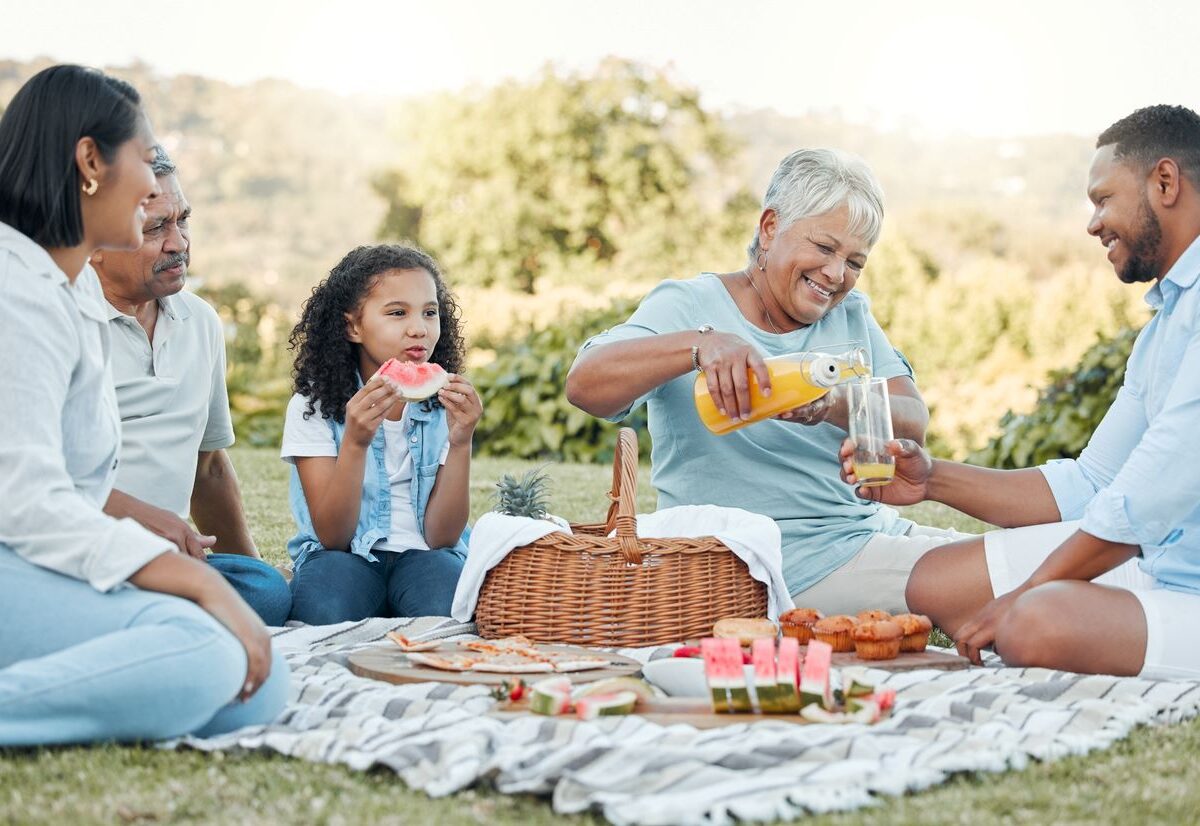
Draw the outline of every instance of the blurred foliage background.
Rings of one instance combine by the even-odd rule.
[[[159,136],[179,165],[181,182],[193,208],[193,288],[216,306],[227,328],[230,397],[239,439],[257,445],[277,445],[291,384],[287,334],[311,288],[350,247],[378,240],[417,242],[440,261],[463,305],[470,345],[469,372],[486,400],[477,449],[495,455],[609,461],[613,428],[569,407],[561,391],[578,345],[589,335],[621,321],[658,279],[741,268],[757,216],[759,196],[779,159],[798,146],[836,146],[866,157],[884,184],[889,208],[885,231],[859,284],[893,343],[909,357],[933,415],[929,442],[940,455],[1014,467],[1078,452],[1118,388],[1133,332],[1149,318],[1139,289],[1119,284],[1093,240],[1086,237],[1084,182],[1092,141],[1070,134],[990,139],[877,130],[827,111],[789,118],[772,111],[714,112],[665,72],[627,61],[607,60],[587,71],[564,72],[550,67],[531,80],[408,101],[339,96],[270,80],[239,87],[202,77],[159,75],[142,64],[108,68],[140,89]],[[26,78],[49,63],[0,61],[0,108]]]

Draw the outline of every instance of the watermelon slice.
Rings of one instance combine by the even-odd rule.
[[[754,669],[754,684],[760,711],[766,713],[775,713],[781,710],[777,702],[776,653],[774,640],[759,638],[752,641],[752,658]]]
[[[732,711],[729,701],[729,692],[734,674],[722,656],[722,647],[719,640],[712,638],[701,639],[701,652],[705,665],[705,674],[711,695],[713,710],[718,713]],[[735,669],[740,672],[741,668],[740,662]]]
[[[815,703],[802,707],[800,714],[804,718],[817,723],[842,723],[851,722],[850,716],[843,712],[834,711],[828,710]]]
[[[799,667],[800,663],[799,641],[793,637],[785,637],[780,640],[776,670],[775,700],[778,711],[795,713],[801,708],[798,690]]]
[[[377,373],[386,377],[397,385],[403,398],[408,401],[421,401],[435,394],[449,383],[449,376],[441,366],[435,363],[402,361],[392,358],[382,365]]]
[[[727,671],[730,675],[729,694],[729,705],[731,710],[735,712],[752,712],[754,708],[746,682],[745,675],[743,652],[738,640],[726,638],[719,641],[719,649]]]
[[[581,698],[576,702],[575,707],[578,718],[582,720],[591,720],[600,716],[621,715],[632,714],[639,696],[633,691],[619,691],[611,693],[597,693]]]
[[[827,643],[815,639],[809,643],[800,681],[800,698],[801,708],[815,703],[827,710],[833,710],[833,697],[830,678],[832,647]]]
[[[546,715],[555,715],[567,712],[571,707],[571,691],[572,685],[570,679],[565,676],[559,676],[542,680],[530,686],[530,712]]]
[[[612,694],[618,692],[633,692],[640,701],[650,702],[663,696],[663,692],[644,680],[626,676],[603,679],[582,685],[573,691],[573,700],[577,702],[582,698],[598,694]]]
[[[843,673],[843,695],[847,702],[852,699],[867,697],[875,692],[875,688],[868,684],[858,682],[858,681],[853,673]]]

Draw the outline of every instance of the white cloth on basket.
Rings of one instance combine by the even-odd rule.
[[[768,586],[768,615],[773,621],[783,611],[793,607],[782,572],[780,531],[776,523],[768,517],[739,509],[705,505],[688,505],[637,516],[637,534],[644,538],[658,538],[715,536],[746,564],[752,577]],[[467,560],[457,587],[451,611],[452,617],[462,622],[469,621],[474,613],[479,593],[488,571],[506,557],[513,548],[530,543],[562,528],[544,520],[490,513],[481,517],[472,529]]]

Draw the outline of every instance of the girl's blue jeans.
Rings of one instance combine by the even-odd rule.
[[[270,723],[282,711],[289,693],[289,672],[285,661],[276,652],[269,678],[245,704],[235,699],[245,680],[247,660],[243,646],[224,626],[197,605],[181,598],[129,587],[102,594],[85,582],[31,564],[6,547],[0,546],[0,747],[89,742],[157,740],[190,734],[214,735],[245,726]]]
[[[312,550],[293,574],[291,619],[309,624],[320,625],[377,617],[449,616],[455,591],[465,561],[462,553],[451,549],[395,551],[375,551],[378,562],[371,562],[360,556],[345,551],[329,550]]]

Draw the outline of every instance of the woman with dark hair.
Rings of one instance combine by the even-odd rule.
[[[296,355],[295,393],[287,409],[281,456],[292,465],[290,503],[299,531],[287,546],[294,562],[292,618],[315,625],[379,616],[448,616],[467,549],[462,538],[469,510],[469,471],[473,433],[483,407],[472,385],[461,375],[464,353],[459,309],[434,260],[417,249],[381,244],[353,249],[313,291],[290,338]],[[378,370],[392,358],[414,373],[436,373],[427,365],[437,365],[450,374],[448,383],[426,402],[407,401]]]
[[[0,121],[0,351],[6,359],[0,380],[0,502],[0,746],[165,738],[192,733],[213,734],[274,719],[286,701],[287,667],[273,652],[264,626],[219,574],[131,520],[115,520],[101,511],[114,483],[121,427],[108,370],[108,324],[100,286],[86,259],[99,248],[132,249],[141,245],[145,203],[157,192],[152,168],[155,140],[134,88],[96,71],[65,64],[39,72],[18,91]]]

